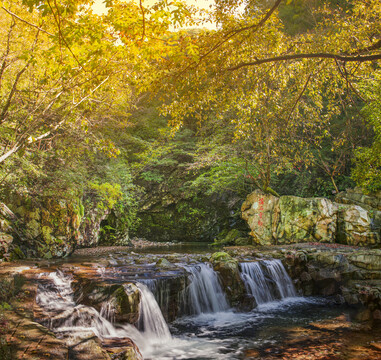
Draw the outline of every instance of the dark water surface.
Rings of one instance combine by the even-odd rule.
[[[329,305],[327,300],[319,298],[288,298],[281,301],[264,304],[249,313],[239,313],[232,311],[179,318],[169,326],[174,339],[172,343],[152,349],[150,354],[147,354],[149,359],[167,360],[172,359],[196,360],[206,359],[210,360],[219,359],[246,359],[246,351],[250,349],[261,349],[267,347],[277,347],[287,336],[288,331],[293,328],[307,326],[312,322],[334,318],[344,314],[349,320],[353,314],[353,310],[346,308]]]

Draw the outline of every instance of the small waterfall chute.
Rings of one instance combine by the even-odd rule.
[[[278,291],[280,295],[281,299],[289,297],[296,297],[297,293],[291,278],[287,273],[281,261],[277,259],[272,260],[264,260],[263,262],[266,267],[267,271],[274,282]]]
[[[100,311],[100,315],[108,320],[112,323],[115,323],[115,301],[113,300],[108,300],[102,304]]]
[[[171,280],[164,278],[156,278],[154,279],[139,279],[138,281],[148,287],[148,288],[153,294],[158,304],[165,319],[168,319],[169,315],[170,305],[171,289],[172,291]],[[179,298],[176,301],[177,305],[179,302]]]
[[[158,304],[154,296],[147,286],[141,283],[136,284],[139,289],[141,294],[141,298],[139,316],[139,327],[145,335],[154,337],[160,339],[166,340],[167,339],[171,339],[171,335],[167,324],[165,320]]]
[[[141,314],[140,320],[144,325],[144,331],[140,332],[137,328],[130,324],[119,324],[115,325],[103,316],[110,311],[107,306],[99,312],[95,308],[88,306],[75,303],[71,286],[72,279],[59,271],[48,274],[46,277],[46,282],[40,284],[36,300],[40,307],[43,309],[45,317],[41,321],[66,341],[69,345],[79,341],[79,339],[93,335],[97,336],[100,340],[130,338],[136,343],[141,350],[150,349],[152,345],[158,342],[158,340],[171,340],[171,335],[167,325],[155,300],[153,295],[145,285],[137,284],[142,295]],[[113,314],[108,314],[111,318]]]
[[[241,277],[245,285],[248,294],[254,297],[257,305],[276,300],[272,292],[265,274],[259,262],[249,262],[247,263],[241,263]]]
[[[39,285],[36,301],[44,311],[46,317],[41,321],[46,323],[48,327],[64,336],[80,336],[81,333],[92,332],[101,339],[108,338],[130,337],[134,340],[140,337],[138,330],[131,325],[127,324],[117,328],[107,319],[103,316],[106,310],[101,311],[103,314],[99,313],[95,308],[75,303],[71,286],[72,279],[60,271],[50,273],[46,277],[47,283]]]
[[[287,273],[281,261],[277,259],[267,260],[252,262],[241,263],[241,277],[244,282],[248,294],[254,297],[255,300],[258,305],[277,300],[297,296],[295,288],[291,279]]]
[[[229,310],[229,305],[224,292],[219,281],[217,274],[209,264],[202,263],[192,266],[187,265],[183,267],[191,274],[190,279],[190,283],[184,292],[182,302],[183,312],[190,315],[197,315],[203,313],[214,313]]]

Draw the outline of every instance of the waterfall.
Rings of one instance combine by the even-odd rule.
[[[241,277],[245,285],[248,294],[253,296],[257,304],[261,304],[275,300],[271,290],[267,281],[265,275],[259,262],[250,262],[248,263],[241,263]]]
[[[295,288],[283,265],[280,260],[262,260],[264,261],[241,263],[241,277],[244,282],[247,292],[249,295],[253,296],[257,304],[261,304],[283,298],[297,296]]]
[[[166,340],[170,339],[171,335],[168,327],[165,321],[161,311],[157,302],[151,291],[146,286],[141,283],[136,284],[139,289],[141,294],[141,298],[139,316],[139,327],[144,333],[146,335],[150,337],[155,337],[159,339]]]
[[[40,282],[36,300],[37,304],[43,309],[43,316],[40,321],[55,332],[69,344],[75,342],[84,337],[94,335],[103,340],[109,338],[130,338],[142,349],[149,348],[151,345],[159,340],[170,340],[171,336],[167,325],[155,300],[153,295],[147,287],[141,284],[136,283],[141,293],[141,308],[139,321],[142,325],[143,331],[141,332],[130,324],[118,324],[116,326],[103,316],[106,314],[112,318],[113,314],[107,303],[99,313],[95,308],[75,303],[71,286],[72,279],[59,271],[45,275],[45,281]]]
[[[184,268],[191,274],[190,279],[190,284],[183,293],[182,304],[182,309],[185,314],[195,315],[203,313],[213,313],[227,310],[229,307],[225,294],[222,289],[217,274],[209,264],[202,263],[192,266],[185,265]]]
[[[112,323],[115,323],[115,301],[107,301],[103,303],[100,310],[100,315],[108,320]]]
[[[163,278],[158,279],[139,279],[138,281],[143,284],[147,286],[148,288],[153,294],[160,308],[164,318],[168,320],[170,316],[169,311],[170,313],[170,303],[171,291],[173,290],[172,285],[171,279]],[[179,304],[179,298],[178,300],[179,295],[177,295],[176,303]]]
[[[291,279],[287,273],[281,261],[279,260],[265,260],[263,262],[266,267],[269,274],[275,283],[280,295],[281,299],[288,297],[293,297],[297,296],[297,294],[293,283]]]
[[[138,330],[131,325],[127,324],[117,328],[108,320],[103,316],[107,309],[102,309],[102,314],[92,307],[78,304],[75,303],[71,286],[72,279],[59,271],[47,274],[45,283],[39,284],[36,300],[37,304],[43,309],[44,317],[40,321],[46,324],[49,328],[64,336],[68,335],[73,337],[77,334],[92,332],[101,339],[115,337],[130,337],[134,340],[140,338]]]

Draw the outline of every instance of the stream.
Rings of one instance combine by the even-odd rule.
[[[183,360],[244,359],[251,350],[259,350],[282,343],[290,328],[306,326],[310,323],[336,317],[343,314],[349,319],[352,310],[332,305],[327,299],[310,297],[306,298],[297,293],[293,284],[280,260],[268,259],[240,262],[240,276],[244,284],[248,301],[245,309],[232,308],[222,287],[219,275],[205,259],[205,251],[190,253],[184,252],[148,254],[146,250],[139,253],[120,253],[94,258],[71,258],[55,265],[39,275],[39,284],[36,302],[45,314],[38,320],[53,331],[70,346],[82,339],[95,335],[102,340],[131,338],[137,345],[145,360]],[[122,284],[128,292],[132,284],[136,286],[140,293],[139,317],[135,325],[115,321],[115,309],[112,302],[104,302],[99,310],[76,300],[72,285],[76,277],[76,268],[98,282],[105,284]],[[164,258],[171,259],[171,266],[160,268],[156,266],[157,260]],[[182,287],[174,284],[180,283],[177,279],[181,279]]]

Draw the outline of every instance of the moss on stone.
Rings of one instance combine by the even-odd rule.
[[[213,263],[222,261],[225,262],[230,261],[234,261],[234,260],[228,253],[224,252],[216,252],[211,255],[210,260]]]
[[[45,238],[45,241],[50,241],[52,238],[51,233],[52,235],[53,229],[51,227],[47,226],[42,226],[42,236],[44,240]]]
[[[21,250],[19,246],[15,246],[12,250],[10,258],[11,261],[20,259],[24,259],[26,257],[22,250]]]
[[[230,229],[232,230],[225,229],[220,233],[214,241],[213,246],[232,246],[236,245],[240,246],[249,245],[252,243],[251,239],[248,237],[244,237],[242,233],[242,232],[237,229]]]
[[[170,262],[166,259],[164,258],[160,258],[156,263],[156,267],[163,268],[171,267],[172,266]]]

